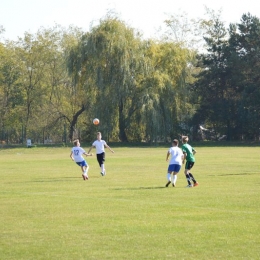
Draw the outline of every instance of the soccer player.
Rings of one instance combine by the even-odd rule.
[[[174,139],[172,143],[172,147],[168,150],[166,157],[166,161],[168,161],[170,154],[171,156],[171,157],[168,168],[167,177],[168,182],[166,183],[166,187],[168,187],[171,182],[173,187],[177,186],[176,185],[177,177],[178,172],[180,171],[183,159],[183,153],[181,149],[178,146],[179,143],[177,139]],[[171,175],[171,174],[173,174],[172,178]]]
[[[80,143],[78,139],[77,139],[73,141],[74,146],[71,151],[70,156],[71,159],[76,162],[76,164],[80,166],[81,167],[83,180],[88,180],[88,173],[89,167],[83,156],[83,154],[87,156],[92,156],[93,154],[86,153],[84,149],[80,147]]]
[[[185,169],[184,173],[186,177],[186,179],[188,183],[187,187],[190,188],[188,187],[198,186],[199,184],[195,179],[193,175],[190,171],[193,166],[194,166],[195,162],[195,157],[196,151],[193,147],[188,144],[188,140],[189,140],[188,136],[183,136],[182,139],[183,144],[182,147],[183,155],[184,153],[183,163],[183,165],[186,159]],[[193,185],[192,183],[193,181]]]
[[[101,174],[102,176],[106,175],[105,164],[104,165],[105,159],[105,147],[109,149],[113,154],[115,152],[107,145],[106,141],[105,141],[101,139],[102,137],[101,132],[97,132],[97,140],[93,142],[93,143],[88,152],[89,154],[92,148],[96,148],[96,154],[97,160],[101,169]]]

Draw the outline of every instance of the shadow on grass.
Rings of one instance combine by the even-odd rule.
[[[43,178],[35,180],[27,181],[25,182],[34,182],[38,183],[37,182],[41,183],[48,182],[68,182],[73,180],[71,179],[82,179],[82,177],[65,177],[61,178],[48,178],[44,179],[46,178],[42,179]]]
[[[79,177],[69,177],[53,178],[46,178],[36,179],[29,181],[24,181],[30,183],[34,182],[38,183],[51,182],[68,182],[72,181],[76,179],[81,179],[83,182],[82,176],[77,176]],[[91,179],[100,178],[98,177],[91,177]]]
[[[116,188],[113,190],[142,190],[142,189],[146,190],[159,189],[163,189],[167,187],[161,186],[158,187],[138,187],[134,188],[136,187],[130,188]]]
[[[247,175],[251,175],[260,174],[258,173],[243,173],[229,174],[230,173],[227,174],[213,175],[210,176],[237,176],[241,175],[242,176]]]

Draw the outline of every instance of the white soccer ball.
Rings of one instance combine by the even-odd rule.
[[[93,123],[94,125],[98,125],[99,124],[99,120],[100,119],[97,118],[93,119]]]

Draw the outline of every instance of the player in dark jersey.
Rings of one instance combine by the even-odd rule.
[[[184,164],[186,158],[185,170],[184,173],[186,177],[188,184],[187,188],[188,187],[198,186],[198,182],[195,179],[193,175],[190,171],[193,166],[194,166],[195,162],[195,157],[196,151],[193,147],[188,144],[188,140],[189,140],[188,136],[183,136],[182,139],[183,144],[182,146],[182,150],[184,155],[183,164]],[[193,185],[192,183],[193,181]]]

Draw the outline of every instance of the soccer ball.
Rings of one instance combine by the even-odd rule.
[[[97,118],[93,119],[93,123],[94,125],[98,125],[99,124],[99,120],[100,119]]]

